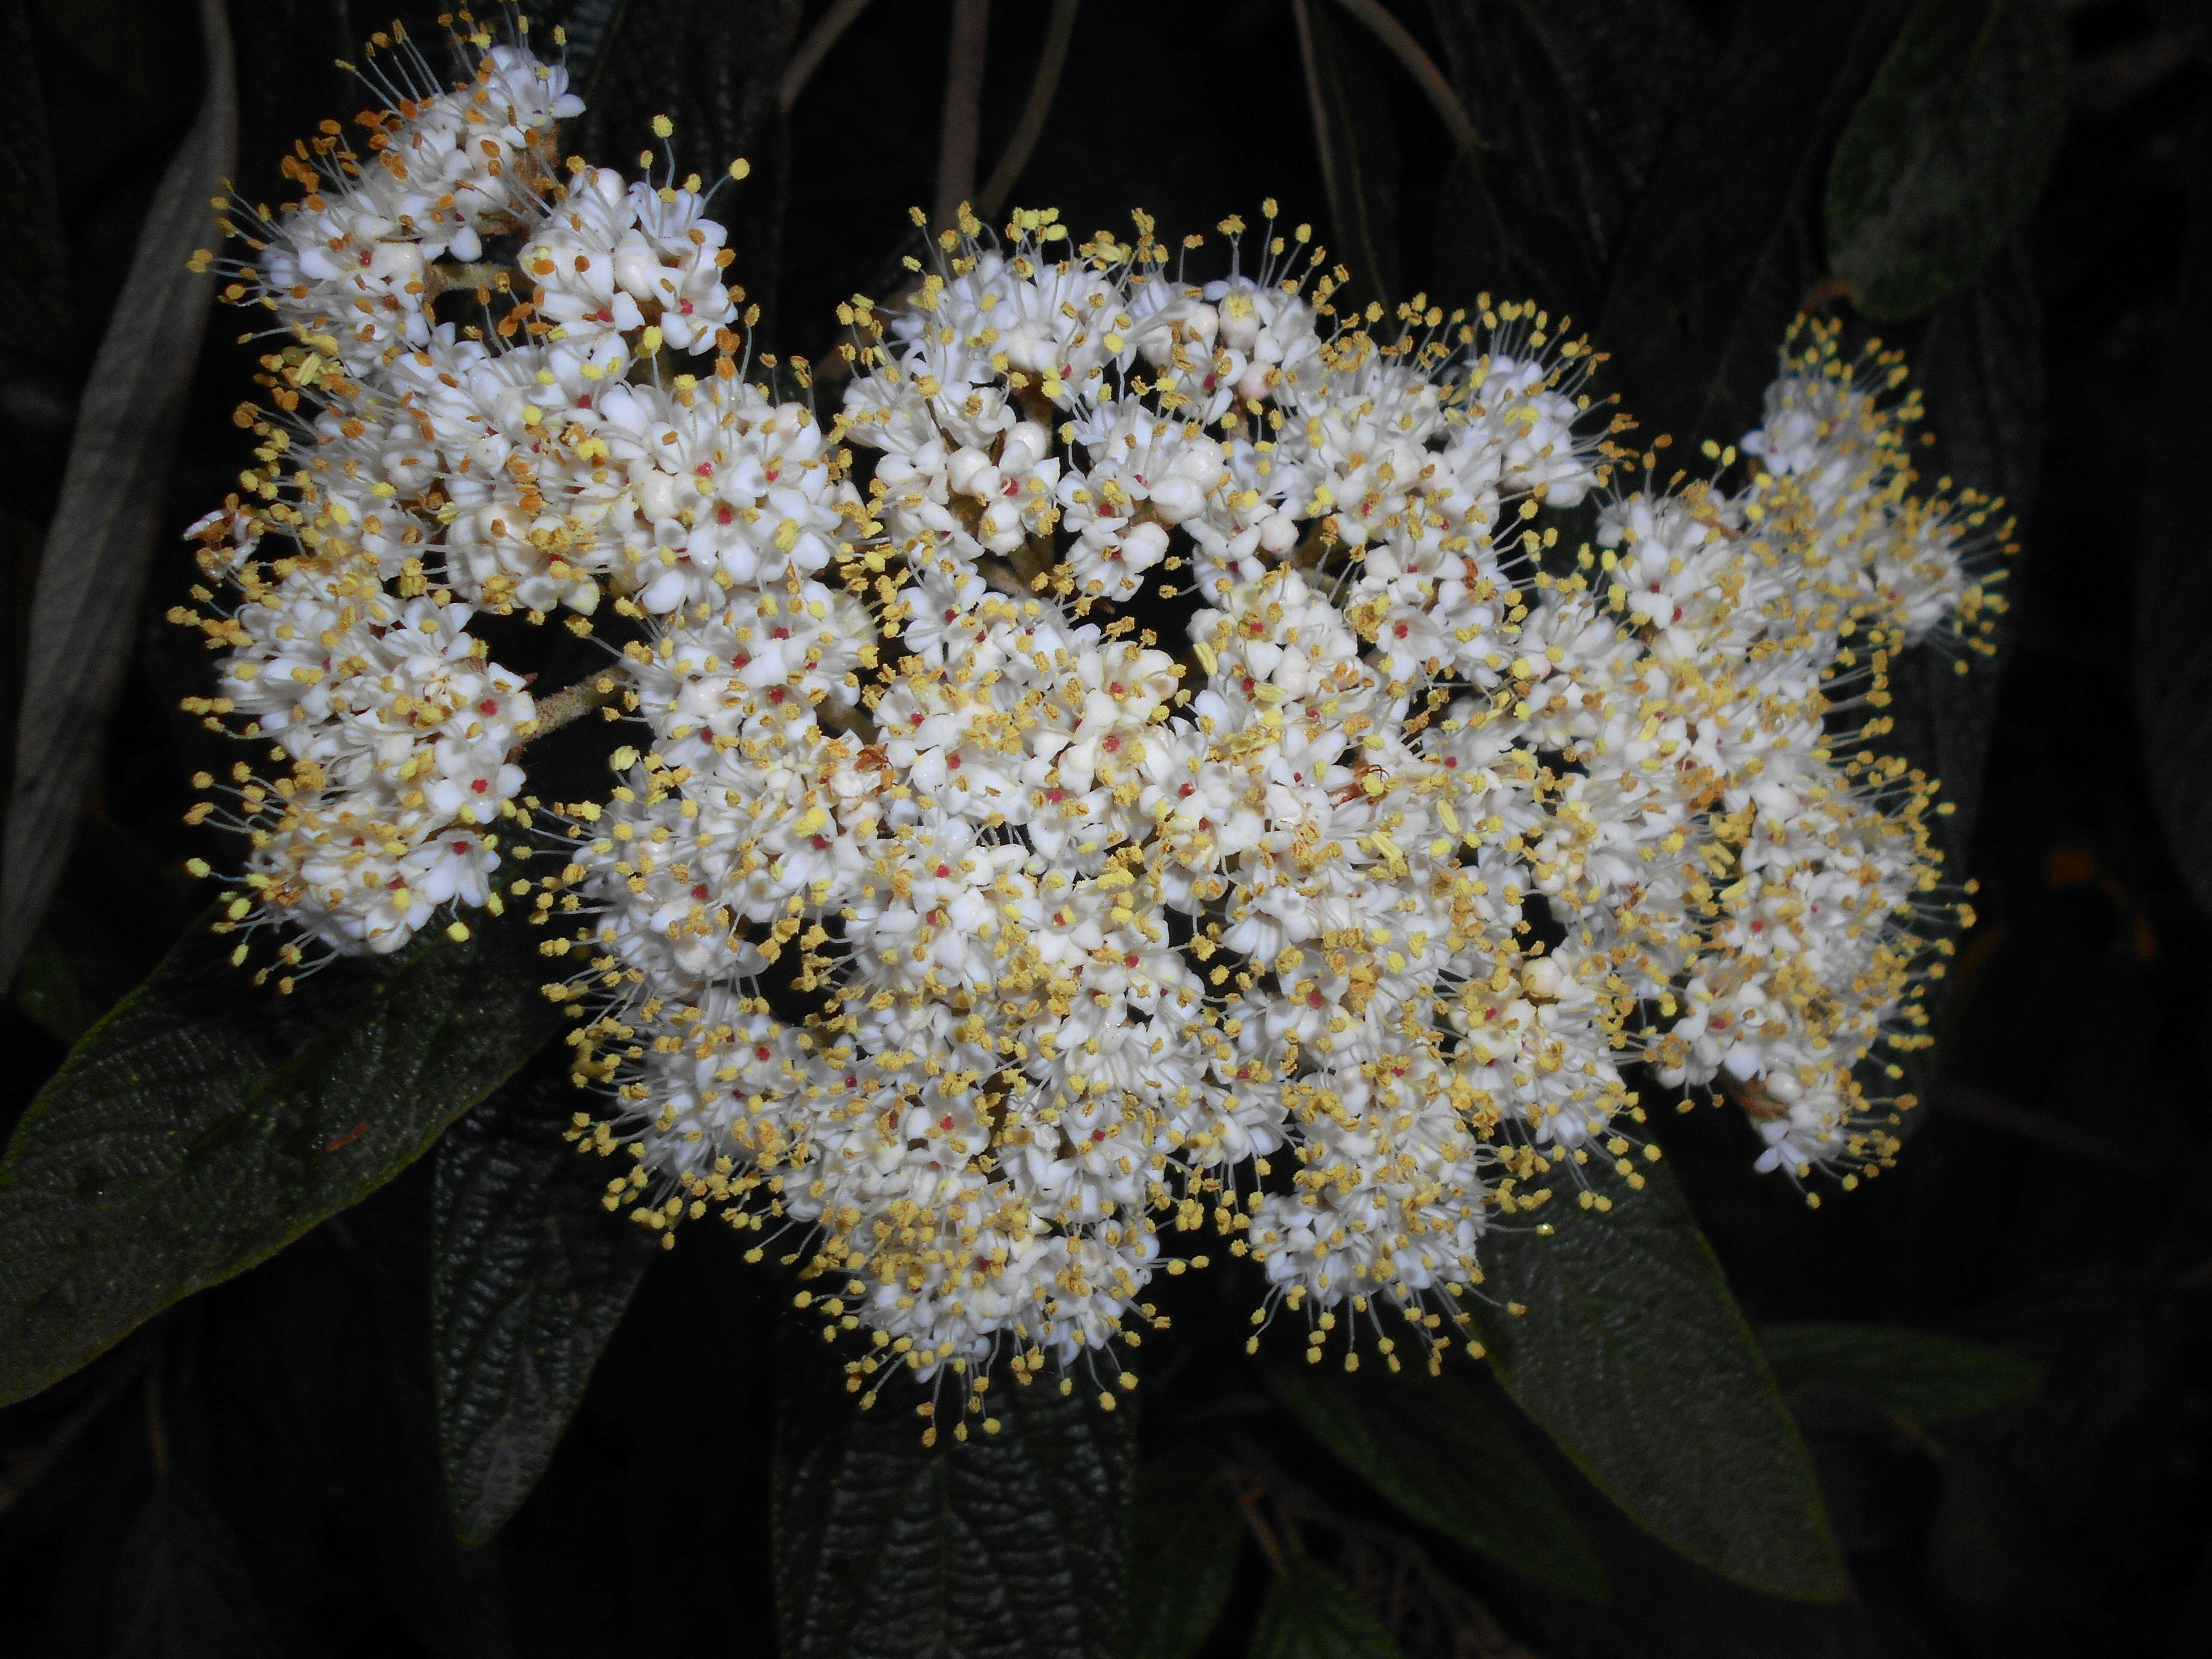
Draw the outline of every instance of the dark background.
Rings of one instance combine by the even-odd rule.
[[[1972,757],[1987,720],[1980,777],[1948,775],[1979,913],[1940,1005],[1938,1077],[1897,1171],[1813,1211],[1785,1182],[1751,1175],[1752,1135],[1732,1113],[1663,1114],[1657,1128],[1751,1318],[1896,1323],[2001,1344],[2045,1368],[2032,1401],[1932,1433],[1808,1400],[1800,1411],[1859,1595],[1843,1608],[1797,1608],[1729,1588],[1586,1504],[1621,1590],[1602,1614],[1559,1601],[1435,1538],[1423,1547],[1525,1650],[1546,1654],[2196,1655],[2212,1648],[2212,1119],[2203,1076],[2212,940],[2161,829],[2133,690],[2141,505],[2170,433],[2164,380],[2208,82],[2184,8],[2102,1],[2064,8],[2074,56],[2066,138],[2040,205],[1966,298],[1885,333],[1915,354],[1949,349],[1971,319],[2014,395],[1982,455],[2023,519],[2001,665],[1976,667],[1978,696],[1936,713],[1946,752]],[[702,1228],[653,1265],[544,1484],[490,1547],[454,1543],[439,1486],[427,1353],[426,1171],[421,1166],[261,1268],[173,1310],[88,1370],[0,1416],[0,1654],[53,1656],[223,1651],[351,1656],[773,1652],[769,1442],[781,1282]],[[947,5],[879,0],[837,46],[784,125],[715,64],[787,40],[822,8],[632,0],[577,149],[627,160],[654,110],[672,109],[681,143],[743,145],[757,170],[732,212],[738,276],[768,307],[775,349],[824,354],[840,297],[883,289],[911,205],[933,198]],[[52,136],[53,241],[14,237],[10,300],[52,316],[0,361],[0,486],[6,493],[0,722],[12,730],[27,612],[81,388],[149,198],[199,95],[192,9],[164,0],[0,0],[10,108],[35,99]],[[1088,1],[1051,120],[1016,192],[1087,232],[1143,207],[1178,234],[1279,197],[1286,219],[1330,226],[1295,30],[1281,0]],[[196,639],[160,621],[191,577],[182,543],[158,550],[135,659],[61,896],[0,1024],[0,1129],[5,1129],[89,1019],[143,975],[190,918],[188,774],[231,757],[176,708],[206,673]],[[1155,1457],[1212,1450],[1286,1467],[1355,1522],[1399,1521],[1272,1409],[1239,1353],[1251,1286],[1221,1269],[1178,1285],[1178,1331],[1147,1346],[1144,1446]],[[236,0],[242,191],[279,198],[274,161],[293,137],[366,100],[330,64],[386,15],[354,0]],[[1335,48],[1378,90],[1393,210],[1378,268],[1449,306],[1488,271],[1468,249],[1443,128],[1386,54],[1340,13]],[[228,413],[246,392],[252,358],[225,314],[211,325],[168,475],[167,522],[179,527],[220,499],[247,454]],[[1742,43],[1798,29],[1820,8],[1701,0],[1695,60],[1650,68],[1687,84],[1680,123],[1744,75],[1783,73]],[[1047,7],[994,7],[980,152],[988,172],[1026,95]],[[1514,271],[1555,279],[1537,298],[1595,323],[1620,249],[1599,240],[1567,258],[1536,247]],[[1211,1652],[1242,1652],[1267,1572],[1250,1550]],[[1449,54],[1425,6],[1393,7],[1440,62]],[[651,41],[683,46],[678,79],[655,81]],[[1711,137],[1755,162],[1759,133]]]

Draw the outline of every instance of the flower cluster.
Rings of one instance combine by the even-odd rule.
[[[720,424],[762,418],[727,354],[742,292],[719,281],[731,257],[693,179],[655,186],[573,163],[568,185],[556,184],[557,121],[581,110],[562,70],[477,27],[464,13],[453,44],[467,77],[444,92],[409,40],[380,36],[363,78],[392,94],[394,108],[365,116],[358,149],[331,123],[285,164],[305,196],[278,212],[256,210],[226,297],[272,311],[288,343],[262,360],[274,410],[239,411],[261,443],[239,494],[194,526],[205,581],[173,619],[198,627],[222,657],[218,695],[187,705],[210,720],[272,742],[289,771],[273,781],[236,769],[228,806],[204,801],[196,817],[223,816],[252,838],[234,919],[282,918],[332,950],[392,952],[448,906],[502,906],[492,885],[501,817],[515,817],[525,775],[511,757],[540,726],[525,678],[493,661],[475,618],[595,611],[605,587],[665,610],[674,601],[659,576],[682,556],[706,490]],[[496,235],[520,237],[529,282],[466,264]],[[695,355],[709,376],[628,383],[634,364]],[[440,295],[476,301],[484,325],[438,319]]]
[[[755,1234],[800,1237],[806,1304],[866,1340],[851,1383],[955,1376],[979,1415],[997,1358],[1021,1379],[1141,1340],[1150,1279],[1191,1262],[1168,1242],[1212,1227],[1325,1333],[1399,1314],[1433,1360],[1497,1218],[1642,1182],[1638,1081],[1735,1101],[1791,1177],[1878,1170],[1892,1157],[1901,1053],[1925,1042],[1916,994],[1949,945],[1928,823],[1935,784],[1878,752],[1892,658],[1932,636],[1976,645],[1993,609],[1966,556],[1999,534],[1989,501],[1919,497],[1905,437],[1918,411],[1892,357],[1847,361],[1829,330],[1792,341],[1759,428],[1664,485],[1586,387],[1594,354],[1530,306],[1337,313],[1340,282],[1307,237],[1224,222],[1229,274],[1191,280],[1149,222],[1078,242],[1049,211],[945,232],[896,305],[848,304],[841,408],[824,423],[802,365],[760,386],[740,367],[743,295],[698,180],[637,183],[553,155],[553,121],[575,109],[558,70],[477,35],[471,82],[374,118],[368,161],[330,142],[302,153],[303,202],[263,220],[240,294],[273,307],[295,342],[268,360],[278,405],[245,494],[203,524],[204,565],[240,599],[199,623],[224,653],[222,693],[203,708],[280,746],[291,775],[240,787],[253,847],[237,914],[285,918],[341,950],[391,950],[443,903],[490,903],[497,817],[562,836],[560,874],[519,884],[567,969],[579,1073],[613,1097],[577,1138],[630,1160],[606,1200],[662,1232],[714,1210]],[[471,617],[562,614],[620,653],[586,690],[646,732],[615,751],[611,795],[543,814],[512,756],[544,724],[518,678],[489,661]],[[513,272],[459,271],[497,230],[520,246]],[[484,326],[441,319],[435,297],[472,287]]]

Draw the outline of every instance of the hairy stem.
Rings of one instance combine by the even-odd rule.
[[[535,701],[535,717],[515,746],[518,750],[585,717],[589,712],[612,704],[619,688],[613,672],[602,672]]]

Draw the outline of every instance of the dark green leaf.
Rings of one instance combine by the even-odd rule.
[[[1813,1322],[1762,1327],[1759,1342],[1784,1390],[1822,1389],[1852,1395],[1897,1416],[1926,1425],[1973,1416],[2021,1402],[2040,1385],[2040,1368],[2025,1358],[1990,1346],[1893,1327]]]
[[[137,601],[156,533],[169,445],[197,355],[212,293],[212,273],[191,274],[185,261],[215,234],[210,197],[232,168],[238,115],[229,33],[222,0],[201,0],[206,76],[200,112],[170,165],[147,213],[129,274],[93,368],[78,415],[58,505],[46,538],[31,619],[27,679],[18,714],[4,876],[0,878],[0,985],[10,980],[59,877],[137,623]]]
[[[1231,1589],[1244,1528],[1241,1509],[1219,1472],[1186,1458],[1143,1465],[1138,1472],[1130,1541],[1127,1633],[1123,1659],[1184,1659],[1198,1650],[1217,1622]]]
[[[167,1476],[138,1516],[117,1559],[108,1659],[275,1659],[282,1650],[271,1633],[237,1540],[218,1511],[180,1478]]]
[[[429,935],[387,965],[339,964],[305,981],[299,997],[283,1000],[228,963],[234,941],[199,926],[188,933],[150,978],[90,1031],[32,1103],[0,1163],[0,1403],[25,1396],[81,1365],[163,1307],[258,1262],[380,1185],[428,1149],[445,1127],[511,1073],[558,1025],[558,1017],[539,994],[532,964],[502,929],[482,926],[465,945]]]
[[[1647,0],[1632,7],[1602,0],[1434,0],[1433,14],[1447,49],[1455,90],[1483,143],[1480,185],[1510,227],[1512,259],[1504,271],[1467,261],[1455,250],[1483,226],[1482,202],[1468,186],[1478,175],[1476,157],[1462,153],[1440,206],[1438,230],[1449,300],[1464,303],[1479,288],[1530,297],[1555,310],[1593,311],[1603,293],[1602,274],[1665,135],[1682,116],[1712,57],[1699,25],[1678,0]]]
[[[1542,1225],[1494,1234],[1486,1247],[1488,1293],[1527,1312],[1501,1322],[1489,1355],[1505,1386],[1576,1464],[1634,1521],[1690,1559],[1753,1589],[1798,1600],[1835,1601],[1848,1590],[1802,1441],[1690,1209],[1665,1164],[1650,1164],[1640,1192],[1609,1174],[1592,1180],[1595,1193],[1613,1200],[1606,1214],[1577,1206],[1572,1188],[1535,1213]]]
[[[1272,1586],[1249,1650],[1251,1659],[1400,1659],[1400,1650],[1388,1633],[1337,1577],[1309,1560],[1293,1559]]]
[[[777,83],[793,43],[803,4],[797,0],[625,0],[617,9],[588,5],[586,26],[598,29],[592,100],[570,142],[581,142],[586,154],[633,155],[649,143],[651,118],[665,113],[675,125],[672,143],[679,172],[694,169],[712,179],[752,143],[774,116]]]
[[[1439,295],[1453,307],[1474,307],[1480,295],[1519,298],[1523,289],[1553,295],[1555,285],[1530,272],[1538,261],[1530,252],[1531,238],[1522,221],[1509,223],[1507,210],[1491,187],[1490,173],[1475,151],[1463,150],[1454,157],[1440,186],[1434,243]]]
[[[589,156],[630,157],[659,146],[650,133],[653,117],[665,113],[675,125],[671,144],[678,175],[694,170],[708,179],[720,179],[731,161],[743,155],[754,163],[750,180],[719,198],[714,215],[726,224],[738,261],[729,272],[774,323],[781,244],[786,157],[777,87],[796,38],[803,0],[623,0],[618,8],[579,7],[599,28],[586,112],[564,135],[563,144]]]
[[[787,1336],[777,1433],[775,1500],[777,1612],[786,1659],[1108,1659],[1123,1637],[1123,1542],[1133,1451],[1133,1413],[1103,1413],[1091,1397],[1065,1398],[1047,1381],[1023,1389],[1002,1373],[989,1396],[1001,1431],[926,1448],[911,1403],[921,1391],[894,1382],[872,1412],[858,1412],[834,1358],[811,1331]],[[964,1380],[953,1376],[943,1394],[949,1403],[961,1398]]]
[[[2135,629],[2136,683],[2151,787],[2174,858],[2200,905],[2212,911],[2212,551],[2197,483],[2209,430],[2202,392],[2212,373],[2212,127],[2202,128],[2189,168],[2192,184],[2185,251],[2172,313],[2173,331],[2166,353],[2160,452],[2154,457],[2145,504]]]
[[[1926,402],[1933,445],[1917,461],[1928,484],[1948,477],[1954,490],[1969,489],[2005,501],[1999,520],[2023,527],[2041,462],[2044,407],[2043,310],[2027,252],[2017,239],[1996,256],[1968,290],[1945,301],[1932,313],[1914,371]],[[1930,648],[1912,650],[1892,665],[1891,747],[1942,781],[1940,800],[1952,808],[1936,821],[1936,832],[1954,875],[1965,872],[1996,710],[1995,702],[2008,630],[2000,627],[1996,659]]]
[[[165,944],[190,925],[203,896],[184,869],[95,806],[88,806],[77,818],[62,881],[19,970],[15,990],[16,1006],[67,1043],[73,1043],[159,964]]]
[[[1855,302],[1869,317],[1891,319],[1917,314],[1969,283],[2035,203],[2065,128],[2068,50],[2057,9],[2041,0],[1921,0],[1842,134],[1830,166],[1826,206],[1826,243],[1833,269],[1852,286]]]
[[[1820,193],[1831,144],[1894,31],[1899,0],[1754,0],[1740,9],[1736,41],[1710,81],[1711,92],[1675,130],[1640,198],[1613,260],[1611,286],[1595,337],[1613,356],[1612,369],[1644,433],[1729,441],[1754,421],[1787,326],[1824,268],[1817,237]]]
[[[25,1014],[64,1042],[73,1043],[94,1024],[106,1006],[85,988],[69,955],[51,931],[42,929],[33,937],[20,964],[14,990],[15,1005]]]
[[[45,102],[36,72],[26,0],[0,0],[0,61],[9,64],[8,120],[0,125],[0,217],[10,232],[0,246],[0,375],[54,355],[69,335],[68,267]]]
[[[627,9],[626,0],[574,0],[556,15],[566,35],[568,64],[573,86],[590,101],[596,87],[599,73],[605,62],[606,46]]]
[[[1407,1372],[1396,1376],[1365,1371],[1351,1376],[1326,1365],[1281,1365],[1270,1369],[1270,1383],[1313,1433],[1407,1515],[1539,1583],[1590,1600],[1610,1595],[1605,1567],[1512,1426],[1467,1380]]]
[[[447,1486],[463,1540],[473,1547],[487,1540],[523,1501],[543,1472],[653,1252],[654,1237],[601,1206],[610,1165],[562,1139],[580,1096],[557,1065],[536,1067],[488,1097],[441,1139],[435,1164],[431,1238],[432,1342]]]
[[[311,1233],[270,1262],[222,1286],[151,1333],[143,1346],[167,1353],[173,1457],[191,1468],[219,1472],[222,1504],[271,1599],[272,1616],[328,1583],[329,1565],[340,1562],[379,1626],[374,1652],[419,1654],[422,1659],[507,1659],[507,1613],[496,1553],[465,1549],[454,1534],[441,1472],[428,1322],[430,1170],[416,1167]],[[329,1651],[284,1621],[288,1655]]]
[[[1313,125],[1330,213],[1333,253],[1351,270],[1358,302],[1399,301],[1396,203],[1399,159],[1391,97],[1381,77],[1338,27],[1330,7],[1314,0],[1294,0]]]

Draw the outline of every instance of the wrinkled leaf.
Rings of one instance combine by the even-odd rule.
[[[108,1654],[111,1659],[274,1659],[282,1650],[272,1633],[237,1540],[216,1509],[181,1478],[167,1477],[142,1510],[117,1558]]]
[[[1969,283],[2034,204],[2065,129],[2068,48],[2057,9],[2042,0],[1920,0],[1842,134],[1830,166],[1826,206],[1826,242],[1834,270],[1851,285],[1855,303],[1869,317],[1887,319],[1915,315]]]
[[[436,1154],[431,1236],[432,1343],[447,1487],[462,1540],[472,1547],[486,1541],[524,1500],[543,1472],[653,1252],[653,1236],[601,1206],[610,1163],[580,1152],[562,1137],[580,1097],[557,1065],[535,1068],[493,1094],[444,1134]]]
[[[62,882],[19,968],[14,994],[17,1007],[71,1045],[160,963],[166,945],[189,926],[203,896],[186,872],[96,807],[88,807],[76,820]]]
[[[465,945],[430,935],[379,969],[343,963],[304,981],[297,997],[283,1000],[228,963],[234,939],[191,929],[151,977],[88,1033],[33,1101],[0,1162],[0,1404],[25,1396],[81,1365],[170,1303],[254,1265],[389,1179],[428,1149],[445,1127],[505,1079],[557,1027],[558,1017],[539,994],[532,965],[500,928],[481,927]]]
[[[1324,1364],[1271,1367],[1270,1384],[1321,1442],[1409,1516],[1539,1583],[1588,1599],[1604,1600],[1610,1589],[1604,1565],[1510,1424],[1462,1378],[1367,1372],[1351,1376]]]
[[[754,142],[775,113],[776,85],[794,41],[802,5],[795,0],[623,0],[620,6],[579,5],[579,27],[596,31],[592,97],[571,139],[586,154],[632,155],[651,145],[652,116],[665,113],[675,125],[672,142],[679,173],[694,169],[711,179]]]
[[[564,145],[589,156],[626,157],[663,149],[650,130],[653,117],[665,113],[675,127],[668,144],[678,178],[695,170],[706,180],[721,179],[730,161],[743,155],[754,164],[750,179],[718,198],[714,216],[726,224],[738,257],[726,276],[743,287],[774,327],[786,194],[784,127],[776,90],[798,32],[802,0],[623,0],[618,7],[580,6],[586,24],[602,18],[590,63],[587,109],[563,137]]]
[[[1551,283],[1528,273],[1539,261],[1530,252],[1531,237],[1517,216],[1510,223],[1508,210],[1492,190],[1490,174],[1477,153],[1464,149],[1453,158],[1439,189],[1434,249],[1439,290],[1455,306],[1473,307],[1480,295],[1518,296],[1521,291],[1553,293]]]
[[[1384,1629],[1334,1575],[1305,1559],[1291,1560],[1269,1591],[1249,1651],[1252,1659],[1399,1659],[1400,1650]]]
[[[609,39],[619,26],[627,7],[627,0],[574,0],[557,14],[566,38],[567,62],[573,86],[589,101],[605,60]]]
[[[1997,253],[1969,289],[1942,303],[1930,318],[1913,374],[1927,403],[1927,426],[1936,442],[1917,460],[1926,489],[1948,476],[1954,488],[2004,498],[1998,522],[2011,522],[2015,536],[2025,527],[2041,461],[2044,417],[2043,310],[2027,252],[2017,240]],[[1995,703],[2008,629],[1999,626],[1996,659],[1928,647],[1907,653],[1892,665],[1890,714],[1896,724],[1886,744],[1942,781],[1939,801],[1950,806],[1933,825],[1952,873],[1964,873],[1996,715]],[[1982,553],[1984,574],[2003,561],[1996,550]]]
[[[1849,1395],[1910,1421],[1928,1425],[1973,1416],[2024,1401],[2039,1387],[2041,1371],[2033,1363],[1997,1347],[1899,1328],[1825,1322],[1763,1326],[1759,1342],[1784,1390],[1819,1389]]]
[[[82,985],[73,962],[51,931],[42,930],[34,935],[20,964],[14,990],[14,1001],[20,1011],[64,1042],[73,1043],[95,1024],[105,1006]]]
[[[1593,311],[1603,293],[1603,272],[1661,144],[1702,83],[1711,55],[1701,27],[1678,0],[1645,0],[1631,7],[1605,0],[1435,0],[1431,10],[1447,50],[1454,88],[1484,143],[1480,173],[1473,155],[1457,156],[1439,213],[1444,275],[1453,301],[1469,301],[1477,289],[1502,289],[1558,310]],[[1455,247],[1482,225],[1483,201],[1469,186],[1477,181],[1506,225],[1513,258],[1502,270],[1454,256]]]
[[[1611,368],[1644,439],[1665,432],[1679,440],[1731,441],[1754,420],[1786,329],[1823,270],[1817,216],[1830,146],[1894,32],[1899,0],[1812,0],[1811,4],[1753,0],[1739,11],[1736,40],[1710,80],[1710,89],[1667,144],[1615,252],[1610,291],[1595,337],[1614,357]]]
[[[0,878],[0,984],[11,979],[65,860],[72,824],[90,782],[102,732],[137,624],[137,603],[158,526],[169,446],[206,322],[214,277],[185,268],[194,249],[210,244],[215,229],[210,198],[233,166],[238,113],[228,28],[222,0],[201,0],[206,77],[202,106],[149,206],[127,278],[86,386],[57,510],[47,534],[31,617],[27,679],[18,714],[4,876]]]
[[[1835,1601],[1848,1590],[1802,1440],[1679,1187],[1665,1164],[1650,1164],[1639,1193],[1610,1173],[1591,1179],[1594,1191],[1613,1200],[1609,1213],[1577,1207],[1571,1182],[1526,1231],[1495,1232],[1486,1246],[1488,1294],[1527,1311],[1499,1322],[1488,1355],[1506,1388],[1586,1475],[1639,1525],[1690,1559],[1753,1589],[1796,1600]]]
[[[950,1406],[940,1444],[925,1448],[913,1405],[922,1391],[894,1380],[872,1411],[859,1412],[830,1351],[811,1328],[787,1334],[777,1430],[775,1517],[778,1619],[787,1659],[846,1659],[860,1653],[893,1659],[1109,1659],[1122,1641],[1125,1512],[1130,1492],[1135,1422],[1128,1406],[1108,1414],[1086,1395],[1064,1398],[1048,1381],[1022,1388],[1002,1374],[989,1397],[1001,1431],[952,1441]],[[957,1402],[963,1381],[952,1377],[942,1397]]]
[[[1330,214],[1331,251],[1352,272],[1358,301],[1392,304],[1402,297],[1398,283],[1396,193],[1399,158],[1390,91],[1334,21],[1332,8],[1316,0],[1294,0],[1311,118]]]
[[[298,1595],[324,1585],[340,1562],[382,1630],[373,1653],[422,1655],[422,1659],[509,1659],[506,1609],[497,1554],[465,1549],[454,1534],[440,1467],[428,1309],[430,1170],[416,1168],[253,1271],[226,1284],[148,1334],[182,1385],[169,1394],[178,1459],[219,1475],[222,1501],[288,1635],[297,1632]],[[328,1652],[328,1645],[295,1638],[286,1654]]]
[[[2212,537],[2208,537],[2198,478],[2206,444],[2212,437],[2202,392],[2212,369],[2212,129],[2204,129],[2195,147],[2188,174],[2192,179],[2186,246],[2175,296],[2160,422],[2160,453],[2153,458],[2144,507],[2135,626],[2136,684],[2149,780],[2176,862],[2201,906],[2212,911]]]
[[[1244,1528],[1242,1512],[1225,1481],[1218,1472],[1182,1459],[1143,1465],[1138,1471],[1131,1533],[1128,1577],[1128,1628],[1123,1659],[1186,1659],[1199,1650],[1218,1621],[1233,1580]]]
[[[69,332],[67,260],[44,97],[35,72],[26,0],[0,0],[0,59],[12,67],[8,83],[9,118],[0,125],[0,219],[9,226],[9,234],[0,244],[0,374],[53,354]]]

